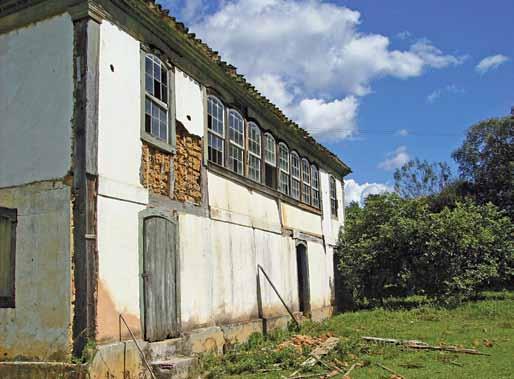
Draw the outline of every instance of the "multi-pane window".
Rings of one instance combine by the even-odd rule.
[[[237,112],[233,110],[230,110],[229,115],[229,168],[236,173],[243,176],[244,171],[243,167],[244,157],[244,121],[241,115]]]
[[[330,183],[329,187],[330,195],[331,211],[332,217],[337,218],[338,206],[337,196],[336,185],[336,180],[332,177],[330,177]]]
[[[312,193],[312,205],[317,208],[320,208],[320,201],[319,180],[319,173],[318,169],[315,165],[311,165],[311,171]]]
[[[302,159],[302,201],[305,203],[310,204],[311,202],[311,174],[310,165],[307,159],[303,158],[305,159]]]
[[[15,259],[16,237],[16,230],[17,214],[16,210],[3,208],[0,207],[0,308],[14,308],[15,304]]]
[[[265,184],[272,188],[277,188],[277,181],[276,158],[276,143],[274,137],[269,133],[264,134],[264,145],[265,179]]]
[[[300,159],[297,153],[292,151],[291,156],[291,196],[295,199],[299,200],[300,198]]]
[[[289,178],[290,174],[289,155],[289,151],[287,147],[284,143],[280,143],[279,146],[279,191],[285,194],[288,195],[290,194],[290,187]]]
[[[169,106],[168,85],[168,71],[162,62],[158,58],[148,53],[145,58],[145,131],[154,137],[169,144],[169,123],[168,110]]]
[[[208,98],[208,157],[209,161],[213,162],[220,165],[223,165],[224,157],[224,105],[216,98],[212,96]]]
[[[253,180],[257,182],[261,182],[261,132],[258,126],[255,123],[251,122],[249,123],[248,142],[248,150],[249,154],[248,161],[248,176]]]

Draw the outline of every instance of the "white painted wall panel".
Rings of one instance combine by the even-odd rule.
[[[283,223],[284,227],[320,236],[322,235],[322,220],[321,216],[310,212],[305,211],[297,207],[290,205],[286,203],[282,203],[282,215]]]
[[[5,187],[64,177],[71,166],[73,99],[73,24],[69,15],[62,15],[0,36],[0,187]]]
[[[319,243],[308,241],[309,282],[310,286],[311,302],[311,308],[315,309],[331,305],[330,304],[329,274],[328,272],[327,257],[323,245]]]
[[[203,93],[201,85],[196,81],[177,68],[175,70],[175,88],[176,110],[176,119],[182,123],[189,132],[198,136],[203,136],[204,132],[205,118],[204,110]]]
[[[139,42],[109,22],[105,20],[101,25],[100,37],[99,80],[98,166],[100,178],[100,193],[109,196],[134,196],[124,200],[141,201],[141,195],[144,199],[146,192],[140,184],[140,170],[142,149],[141,134],[141,89],[140,79],[141,75],[140,46]],[[102,184],[104,177],[111,183],[107,185]],[[123,190],[121,186],[132,187]],[[108,193],[114,189],[114,193]]]
[[[278,205],[275,199],[263,195],[244,186],[237,184],[218,175],[208,172],[208,178],[209,204],[211,208],[211,216],[216,219],[267,230],[281,234],[281,226]]]

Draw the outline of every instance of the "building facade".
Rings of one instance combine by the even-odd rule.
[[[331,315],[334,293],[333,250],[343,223],[343,177],[351,171],[346,165],[281,113],[228,64],[153,2],[140,0],[6,0],[0,6],[0,360],[26,359],[66,361],[73,353],[78,356],[90,340],[103,347],[130,338],[129,328],[137,338],[148,343],[189,337],[191,351],[221,350],[224,343],[242,341],[251,333],[280,325],[289,315],[269,281],[295,315],[320,319]]]

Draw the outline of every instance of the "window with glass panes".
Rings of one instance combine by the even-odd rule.
[[[248,146],[248,174],[249,178],[257,182],[261,182],[261,132],[258,126],[255,123],[251,122],[249,123]]]
[[[320,201],[319,180],[319,172],[318,168],[314,165],[312,165],[311,167],[311,171],[312,193],[312,205],[317,208],[320,208]]]
[[[208,160],[215,163],[223,166],[224,158],[224,114],[225,112],[223,104],[217,98],[210,96],[208,100]]]
[[[302,161],[302,200],[305,203],[310,204],[311,202],[311,178],[310,165],[307,159],[303,158]]]
[[[337,218],[338,206],[337,196],[336,185],[336,180],[332,177],[330,177],[330,183],[329,187],[330,195],[331,211],[332,217]]]
[[[233,110],[230,110],[229,115],[229,168],[234,172],[242,176],[244,172],[244,121],[241,115],[237,112]]]
[[[290,186],[289,179],[290,173],[289,168],[290,170],[289,161],[289,151],[287,147],[284,143],[280,143],[279,146],[279,191],[287,195],[291,194],[290,193]]]
[[[291,155],[291,197],[298,200],[300,199],[300,191],[301,193],[300,186],[300,158],[296,152],[292,152]]]
[[[277,188],[277,180],[276,157],[276,143],[274,137],[269,133],[264,134],[264,164],[265,162],[264,171],[265,176],[264,179],[266,185],[272,188]]]
[[[169,123],[168,110],[169,106],[168,81],[168,71],[164,64],[155,56],[151,54],[146,54],[145,60],[145,131],[152,136],[169,144]]]

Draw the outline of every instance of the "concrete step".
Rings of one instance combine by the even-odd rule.
[[[194,357],[184,357],[176,356],[163,360],[150,362],[152,367],[155,375],[157,379],[185,379],[192,378],[195,371],[198,366],[198,359]]]

